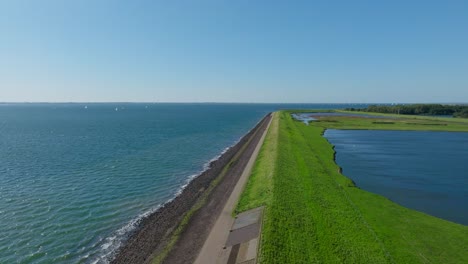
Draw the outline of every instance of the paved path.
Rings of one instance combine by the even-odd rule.
[[[250,158],[240,178],[231,194],[222,211],[203,246],[195,262],[197,264],[215,263],[224,264],[228,262],[230,251],[230,249],[223,249],[234,221],[232,214],[247,181],[251,173],[254,164],[272,121],[273,118],[271,118],[262,136]]]

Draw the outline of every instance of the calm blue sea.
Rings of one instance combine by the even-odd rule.
[[[441,218],[466,225],[468,225],[468,172],[467,168],[468,154],[468,133],[447,132],[409,131],[344,130],[327,130],[325,136],[335,147],[337,164],[343,168],[343,174],[354,180],[357,186],[368,191],[380,194],[404,206]]]
[[[0,104],[0,263],[83,263],[102,262],[118,248],[139,219],[176,195],[187,182],[205,168],[206,164],[234,143],[257,123],[268,112],[285,108],[309,108],[328,109],[360,106],[331,104],[325,105],[226,104]]]

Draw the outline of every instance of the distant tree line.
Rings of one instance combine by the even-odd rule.
[[[353,111],[360,111],[382,113],[394,114],[413,115],[450,115],[456,117],[468,118],[468,105],[453,105],[431,104],[411,104],[405,105],[371,105],[366,108],[347,108],[344,110]]]

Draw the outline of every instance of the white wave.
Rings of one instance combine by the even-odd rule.
[[[230,149],[240,142],[243,137],[251,132],[263,119],[263,117],[255,126],[237,140],[230,146],[222,150],[220,154],[211,159],[203,165],[203,169],[199,172],[191,175],[187,178],[185,182],[181,187],[177,189],[172,198],[169,199],[165,202],[154,207],[131,220],[121,228],[114,232],[114,234],[104,239],[105,243],[101,245],[101,254],[95,259],[89,263],[96,264],[101,263],[106,264],[110,262],[115,256],[119,249],[124,243],[128,237],[128,235],[136,229],[138,225],[142,220],[150,215],[166,204],[172,201],[182,193],[183,191],[190,183],[193,180],[209,169],[211,164],[216,161]],[[85,260],[88,256],[81,260]]]
[[[185,188],[189,185],[191,181],[209,169],[212,162],[217,160],[233,146],[239,142],[239,139],[231,146],[224,149],[221,153],[210,160],[203,165],[203,169],[199,172],[191,175],[187,178],[185,182],[181,187],[177,189],[173,196],[164,203],[160,204],[153,208],[139,215],[131,220],[126,224],[122,227],[116,231],[110,236],[104,239],[105,242],[100,245],[101,251],[98,257],[89,263],[96,264],[101,263],[105,264],[110,262],[127,239],[129,234],[135,230],[140,222],[146,217],[150,215],[166,204],[172,201],[182,193]],[[83,260],[90,256],[87,256],[81,260]]]
[[[139,223],[146,217],[158,210],[162,206],[159,205],[139,215],[130,221],[122,227],[116,231],[110,236],[104,239],[104,244],[100,245],[101,249],[101,254],[95,259],[89,262],[93,264],[102,263],[109,263],[115,255],[119,249],[126,240],[129,234],[136,229]]]

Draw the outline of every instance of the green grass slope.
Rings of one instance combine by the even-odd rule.
[[[434,217],[400,206],[383,197],[355,187],[352,181],[339,173],[339,169],[333,160],[334,152],[331,145],[322,135],[324,130],[323,121],[309,126],[293,120],[288,112],[278,112],[275,116],[248,183],[237,207],[238,212],[265,205],[260,254],[260,263],[468,263],[468,227]]]

